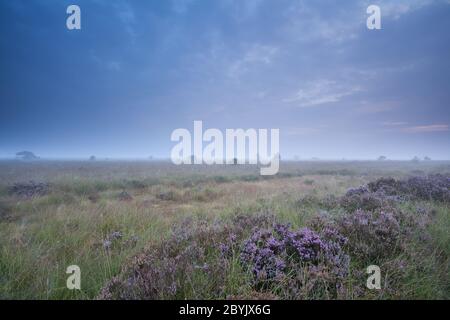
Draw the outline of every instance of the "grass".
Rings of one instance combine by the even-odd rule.
[[[325,162],[283,163],[279,176],[267,178],[259,176],[257,169],[251,166],[221,166],[177,167],[166,163],[96,162],[42,162],[32,163],[0,162],[0,283],[0,299],[91,299],[96,297],[101,289],[131,258],[151,245],[161,243],[169,234],[171,227],[187,217],[206,219],[226,218],[238,213],[272,212],[282,221],[291,223],[295,227],[304,226],[323,209],[338,216],[340,211],[321,207],[322,200],[329,195],[341,196],[349,187],[355,187],[381,176],[402,177],[419,173],[450,172],[450,162],[409,163],[385,162]],[[366,298],[401,298],[450,299],[449,271],[450,243],[450,209],[447,204],[423,203],[434,209],[435,215],[429,229],[433,244],[427,247],[419,239],[414,245],[416,263],[402,274],[402,296],[380,296],[370,293]],[[249,276],[235,256],[227,267],[227,277],[224,285],[229,296],[245,297],[251,294]],[[14,183],[31,180],[44,181],[51,183],[51,192],[45,196],[25,199],[9,194],[8,187]],[[66,289],[66,268],[74,263],[82,269],[81,291]],[[103,245],[106,238],[114,231],[121,231],[125,240],[137,237],[136,245],[121,245],[113,250],[106,250]],[[203,288],[201,293],[190,288],[183,296],[192,298],[208,296],[208,281],[201,272],[196,272],[190,280]],[[125,189],[132,197],[132,201],[120,201],[116,196]],[[161,197],[162,193],[172,193],[170,198]],[[89,197],[94,194],[98,196],[94,202]],[[409,202],[404,209],[417,205]],[[362,269],[362,265],[355,264],[351,267]],[[387,278],[399,276],[387,274]]]

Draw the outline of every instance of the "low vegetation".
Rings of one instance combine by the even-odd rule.
[[[423,299],[450,299],[450,164],[445,162],[392,163],[388,161],[368,163],[287,163],[278,176],[266,178],[259,176],[255,167],[231,166],[216,170],[200,166],[172,167],[168,164],[118,163],[95,162],[67,163],[58,167],[43,163],[0,164],[0,176],[4,182],[0,189],[0,297],[27,299]],[[79,265],[81,270],[81,290],[67,290],[65,269],[70,265]],[[379,265],[382,275],[382,290],[369,290],[366,286],[367,277],[366,268],[370,265]],[[25,171],[12,178],[10,171],[22,167]]]

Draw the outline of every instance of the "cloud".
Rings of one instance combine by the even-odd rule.
[[[188,10],[191,5],[196,1],[194,0],[172,0],[172,9],[175,13],[180,14],[185,14]]]
[[[91,51],[90,53],[90,57],[92,61],[93,61],[100,67],[110,71],[115,71],[117,72],[122,70],[122,64],[120,61],[116,60],[112,60],[105,58],[101,58],[94,52],[96,51]]]
[[[355,109],[356,112],[364,114],[375,114],[380,113],[389,112],[395,109],[400,108],[403,106],[402,102],[397,100],[382,100],[378,97],[377,99],[373,100],[372,99],[359,101],[357,106]],[[394,126],[395,122],[385,122],[381,124],[386,127],[390,126]]]
[[[440,132],[444,132],[449,131],[449,125],[447,124],[432,124],[434,125],[429,125],[417,126],[402,128],[402,131],[406,133],[423,133]]]
[[[248,72],[251,68],[256,67],[263,65],[268,65],[272,63],[272,58],[276,55],[278,51],[278,47],[257,44],[253,44],[245,51],[242,57],[233,62],[229,68],[227,73],[229,77],[234,78],[238,78],[242,75]]]
[[[325,104],[338,102],[345,97],[352,95],[362,90],[359,86],[347,85],[340,84],[335,81],[325,80],[318,80],[320,81],[311,82],[307,84],[292,97],[282,100],[286,103],[295,103],[301,107],[311,107]]]
[[[347,9],[344,15],[341,10],[335,10],[333,15],[324,15],[322,11],[313,2],[297,1],[288,8],[285,13],[287,22],[284,28],[284,33],[295,41],[302,42],[309,42],[318,40],[322,42],[335,43],[340,43],[349,40],[356,39],[359,27],[363,21],[364,16],[358,14],[356,10],[348,9],[353,10],[353,14],[349,14]]]
[[[393,127],[404,126],[408,124],[407,122],[393,121],[385,121],[387,122],[382,122],[381,125],[387,127]]]
[[[356,2],[339,3],[334,7],[330,6],[325,12],[322,6],[315,1],[304,1],[300,0],[295,2],[285,11],[286,18],[285,33],[289,35],[291,39],[301,42],[319,41],[334,44],[339,44],[358,39],[366,24],[366,20],[368,16],[366,10],[369,5],[375,4],[380,6],[382,19],[391,19],[396,20],[411,13],[433,4],[438,3],[450,3],[450,0],[379,0],[375,2],[371,0],[364,0]]]
[[[118,2],[113,4],[113,6],[116,12],[117,16],[123,25],[124,26],[124,30],[127,32],[130,37],[131,42],[134,44],[136,40],[137,36],[136,27],[136,17],[134,9],[128,3],[124,2]]]
[[[242,22],[255,16],[258,12],[260,8],[264,3],[264,0],[220,0],[220,4],[223,9],[229,11],[234,19],[238,22]]]
[[[395,19],[395,20],[400,18],[404,15],[408,14],[425,7],[438,2],[443,2],[438,0],[404,0],[388,1],[379,1],[378,5],[380,5],[382,18],[385,17]],[[371,1],[366,1],[367,5],[369,5]]]

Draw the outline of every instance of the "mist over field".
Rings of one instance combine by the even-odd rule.
[[[247,0],[88,1],[0,0],[0,299],[83,300],[446,300],[450,299],[450,59],[450,4],[448,0],[345,1]]]

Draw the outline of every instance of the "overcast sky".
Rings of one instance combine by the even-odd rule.
[[[450,159],[450,0],[333,1],[255,0],[167,0],[163,1],[77,0],[0,0],[0,157],[13,157],[17,151],[30,150],[43,157],[87,157],[92,154],[101,157],[169,157],[174,143],[169,140],[175,128],[193,129],[193,120],[202,120],[204,128],[280,128],[281,157],[337,159],[373,159],[382,154],[396,160],[428,155],[434,159]],[[66,8],[70,3],[81,6],[81,30],[66,29]],[[367,6],[374,3],[381,7],[382,30],[367,30]]]

